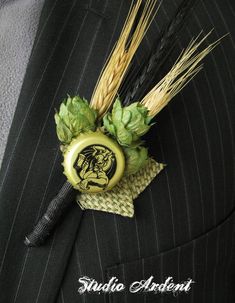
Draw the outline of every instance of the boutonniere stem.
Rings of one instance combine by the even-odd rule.
[[[68,97],[63,101],[55,115],[57,136],[61,143],[61,150],[64,160],[62,164],[67,181],[57,196],[51,201],[46,212],[34,229],[25,239],[25,244],[29,246],[37,246],[43,243],[75,196],[78,204],[82,209],[90,209],[112,213],[131,218],[134,216],[134,201],[160,172],[166,164],[156,162],[148,152],[148,147],[143,137],[150,129],[156,116],[172,99],[177,93],[183,89],[202,68],[201,61],[219,44],[219,40],[199,51],[201,45],[211,33],[211,31],[202,39],[201,34],[190,42],[189,46],[182,52],[171,69],[141,100],[137,100],[125,107],[118,95],[118,91],[133,57],[147,30],[157,10],[155,10],[156,0],[146,0],[141,15],[135,29],[132,29],[142,3],[142,0],[137,0],[131,7],[119,39],[103,69],[95,87],[90,103],[80,96]]]

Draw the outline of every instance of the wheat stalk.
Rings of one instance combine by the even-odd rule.
[[[210,53],[220,42],[223,37],[211,44],[203,50],[201,52],[197,53],[198,48],[211,33],[211,30],[205,37],[200,40],[201,32],[197,37],[191,41],[189,45],[181,54],[175,63],[172,68],[162,80],[142,99],[141,103],[146,106],[149,110],[149,115],[154,116],[158,114],[169,102],[178,92],[182,90],[203,67],[200,63],[204,57]]]
[[[135,30],[131,36],[131,32],[138,12],[143,0],[137,0],[135,4],[132,4],[120,36],[114,48],[101,73],[91,98],[91,107],[97,110],[100,118],[102,118],[109,109],[112,104],[131,61],[147,30],[157,10],[153,13],[157,0],[146,0],[143,9],[142,13]]]

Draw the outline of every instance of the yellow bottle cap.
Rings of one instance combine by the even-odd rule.
[[[99,131],[95,132],[91,132],[79,135],[76,139],[73,140],[67,148],[64,154],[64,173],[69,181],[75,189],[77,189],[82,192],[96,193],[109,190],[115,186],[123,176],[125,165],[125,160],[123,152],[120,146],[113,140]]]

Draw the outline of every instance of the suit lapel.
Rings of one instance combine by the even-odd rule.
[[[108,15],[111,8],[107,1],[46,1],[42,13],[38,30],[10,134],[3,168],[1,172],[1,223],[0,274],[1,284],[8,292],[0,292],[1,302],[53,302],[56,297],[70,254],[82,215],[80,208],[74,204],[66,215],[63,221],[54,234],[42,248],[26,248],[23,243],[24,236],[28,233],[47,207],[48,203],[58,191],[65,180],[62,173],[61,158],[54,123],[54,109],[68,93],[72,95],[79,92],[83,96],[89,98],[103,64],[106,56],[118,34],[129,7],[129,2],[122,7],[122,14],[116,19]],[[106,32],[102,33],[102,26],[110,26]]]
[[[117,263],[123,263],[167,250],[191,239],[212,227],[232,208],[233,200],[228,190],[226,211],[217,211],[217,218],[214,211],[223,205],[220,187],[214,185],[216,202],[212,205],[210,182],[221,183],[220,174],[209,173],[214,164],[222,163],[221,158],[217,159],[218,153],[211,155],[211,150],[217,150],[217,135],[213,142],[208,142],[208,132],[213,140],[213,134],[217,129],[216,118],[205,122],[203,110],[207,114],[211,109],[211,100],[207,100],[201,105],[200,101],[207,98],[209,93],[197,89],[197,84],[191,84],[192,94],[187,89],[184,93],[186,101],[182,95],[175,103],[181,101],[181,105],[172,106],[158,117],[157,135],[152,133],[154,144],[150,148],[152,153],[159,153],[159,157],[168,162],[170,168],[135,203],[137,217],[131,222],[115,216],[91,212],[84,214],[85,220],[80,221],[83,215],[78,206],[73,205],[54,234],[43,247],[27,249],[23,243],[24,237],[31,229],[46,208],[49,202],[56,194],[65,180],[62,174],[61,158],[53,120],[54,110],[67,93],[73,95],[78,92],[83,96],[89,99],[103,64],[118,35],[128,10],[131,1],[74,1],[50,0],[45,2],[37,35],[11,130],[1,175],[0,231],[1,235],[0,256],[0,302],[50,303],[55,301],[66,269],[72,276],[64,278],[63,286],[70,298],[77,300],[76,288],[78,275],[89,274],[96,276],[98,280],[104,277],[103,269]],[[211,80],[212,92],[218,94],[216,101],[220,105],[219,117],[227,143],[226,151],[228,155],[232,139],[231,123],[224,109],[223,103],[233,99],[233,89],[228,90],[225,96],[221,95],[222,88],[217,90],[219,76],[213,79],[208,68],[208,76]],[[163,11],[147,37],[137,57],[137,64],[141,62],[144,53],[149,51],[157,31],[165,23],[166,15],[163,6]],[[188,37],[182,37],[183,44],[178,47],[177,52],[202,28],[208,28],[208,16],[201,17],[203,23],[198,25],[197,17],[194,13],[193,26],[197,29],[191,32],[187,29]],[[205,203],[199,204],[197,179],[202,185],[202,193]],[[166,8],[167,14],[172,15],[177,5],[172,9],[172,2],[168,1]],[[226,163],[226,175],[231,176],[230,156]],[[188,183],[196,191],[189,197],[187,190]],[[157,262],[159,268],[168,264],[166,258]],[[202,73],[197,79],[198,83],[206,84]],[[203,226],[200,206],[207,216]],[[98,295],[95,302],[104,302],[104,298]],[[200,147],[192,141],[200,137]],[[198,173],[198,162],[203,174]],[[192,171],[187,179],[188,167]],[[177,258],[182,253],[176,249]],[[212,73],[215,64],[212,60]],[[196,96],[196,100],[192,100],[192,95]],[[74,289],[70,291],[72,282]],[[194,249],[191,242],[190,249]],[[232,59],[232,46],[230,53]],[[212,149],[208,150],[211,143]],[[207,6],[213,5],[208,2]]]

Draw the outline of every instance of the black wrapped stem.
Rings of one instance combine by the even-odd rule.
[[[75,191],[70,183],[66,181],[58,193],[49,204],[49,205],[45,213],[34,228],[32,232],[26,236],[24,242],[26,246],[31,247],[37,247],[43,244],[55,227],[55,226],[67,209],[75,199],[76,195],[76,191]]]

